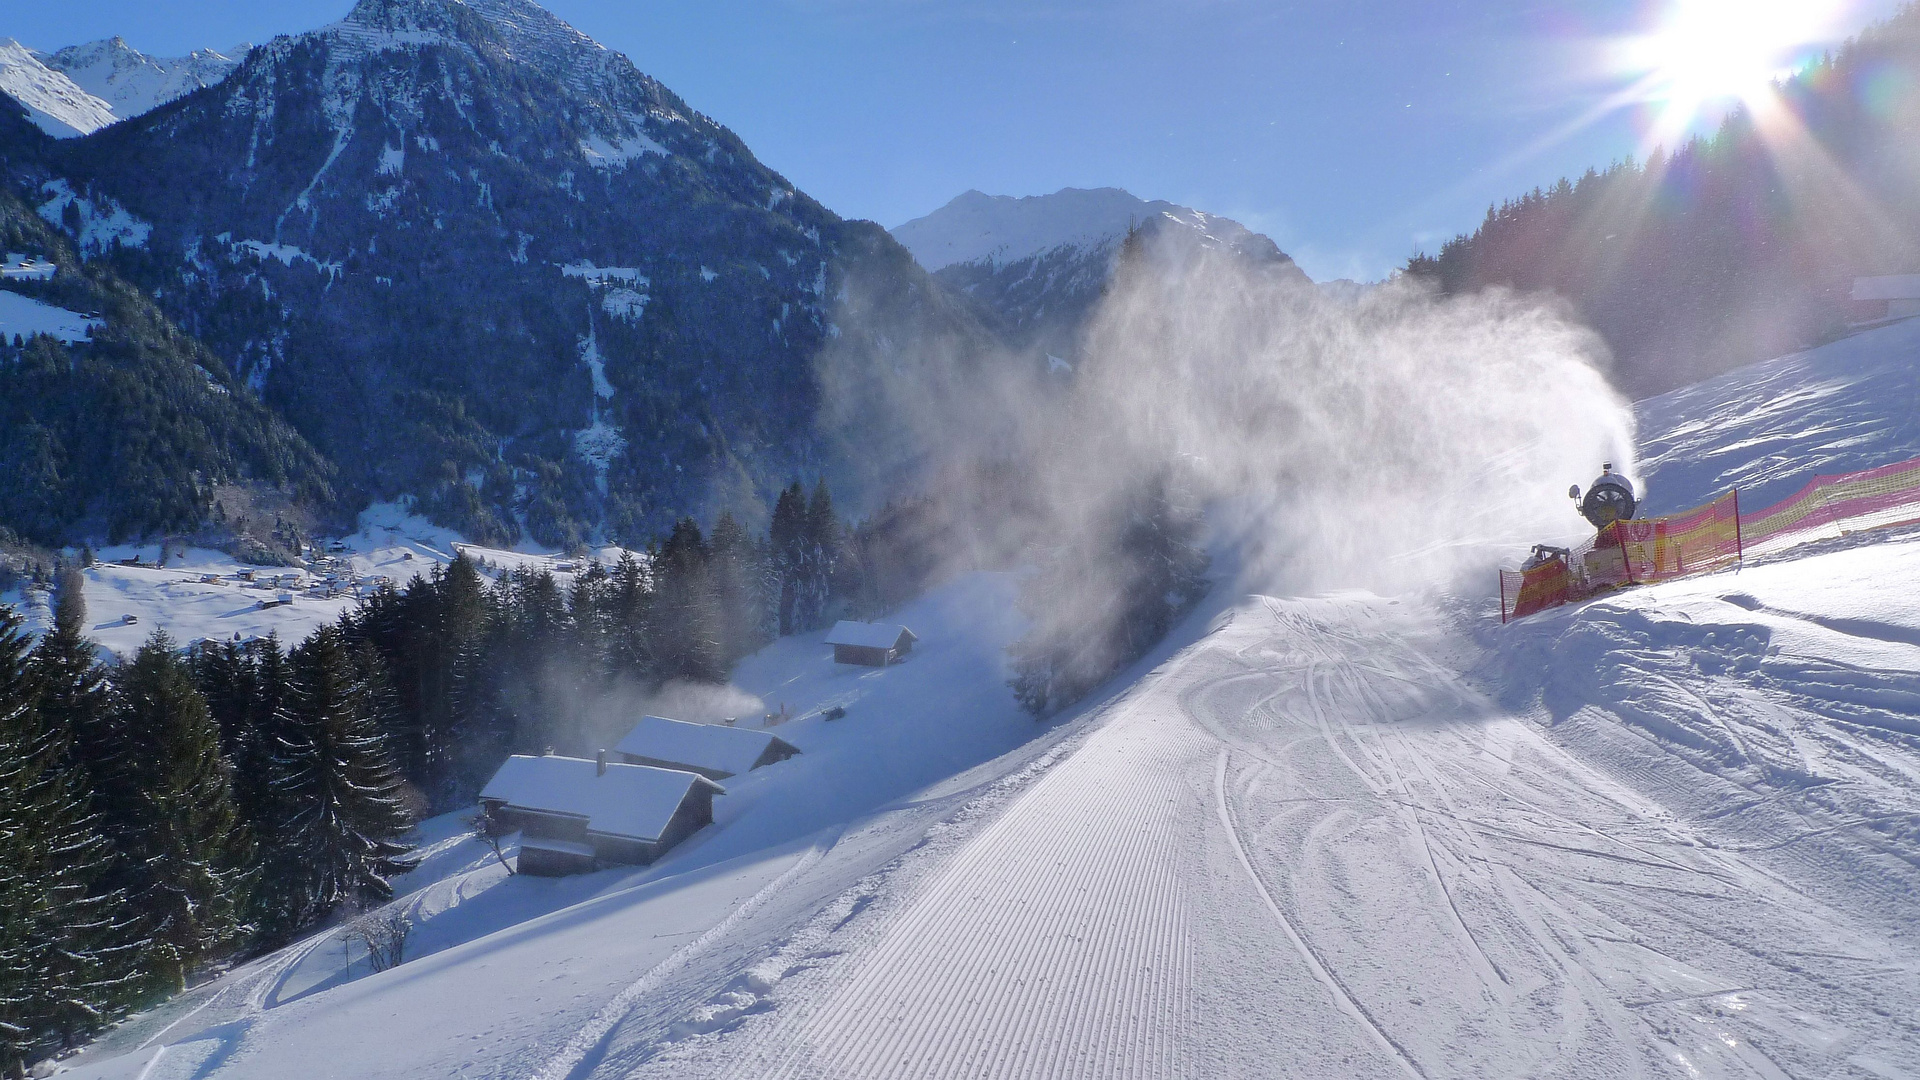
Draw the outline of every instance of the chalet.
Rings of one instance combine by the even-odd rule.
[[[902,625],[855,622],[844,620],[837,623],[825,640],[834,647],[834,660],[839,663],[880,667],[896,662],[907,654],[918,639],[912,631]]]
[[[725,790],[706,777],[690,772],[606,761],[604,750],[596,760],[548,755],[510,757],[481,792],[479,802],[502,831],[519,830],[522,835],[518,869],[528,874],[553,876],[590,871],[609,864],[647,864],[712,820],[712,798]]]
[[[626,763],[692,771],[717,781],[781,761],[801,752],[795,746],[765,731],[717,725],[693,723],[655,716],[644,716],[616,746],[615,750]]]
[[[1920,274],[1855,278],[1851,294],[1850,314],[1853,325],[1865,325],[1920,315]]]

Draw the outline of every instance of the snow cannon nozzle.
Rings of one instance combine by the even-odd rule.
[[[1570,497],[1578,501],[1580,513],[1598,530],[1616,521],[1632,519],[1637,509],[1637,498],[1632,485],[1626,478],[1613,472],[1613,462],[1604,462],[1600,476],[1589,486],[1583,499],[1577,484],[1570,489]]]

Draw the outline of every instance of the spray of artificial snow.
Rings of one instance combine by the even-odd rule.
[[[1201,252],[1173,266],[1150,256],[1128,260],[1092,325],[1078,395],[1084,420],[1121,435],[1122,457],[1108,437],[1101,457],[1126,469],[1157,460],[1180,460],[1215,509],[1214,523],[1234,540],[1254,586],[1305,591],[1354,586],[1391,590],[1481,573],[1516,545],[1565,537],[1580,527],[1565,493],[1571,482],[1585,482],[1606,459],[1632,472],[1633,422],[1629,406],[1604,378],[1605,350],[1598,337],[1539,302],[1501,293],[1445,299],[1409,281],[1392,282],[1351,301],[1336,300],[1310,285],[1214,252]]]
[[[1352,587],[1391,591],[1479,578],[1533,542],[1570,540],[1583,527],[1567,497],[1568,484],[1588,482],[1605,460],[1632,474],[1633,420],[1627,402],[1607,384],[1605,344],[1546,302],[1500,292],[1449,299],[1411,281],[1393,281],[1355,298],[1331,297],[1287,268],[1193,247],[1159,249],[1145,241],[1123,255],[1109,290],[1088,327],[1079,369],[1065,385],[1014,359],[968,361],[972,380],[916,378],[921,343],[889,344],[887,354],[859,364],[836,352],[823,369],[828,419],[845,431],[851,415],[866,449],[889,461],[916,459],[934,464],[996,455],[1016,460],[1039,520],[1015,524],[1025,536],[1061,535],[1125,498],[1145,477],[1170,476],[1208,506],[1215,545],[1232,548],[1251,588],[1303,592]],[[927,345],[935,357],[958,351],[946,341]],[[834,388],[859,387],[858,408]]]

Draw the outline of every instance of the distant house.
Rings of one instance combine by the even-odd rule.
[[[918,639],[912,631],[902,625],[854,622],[844,620],[837,623],[825,640],[834,647],[834,658],[838,663],[883,667],[904,657]]]
[[[481,792],[479,802],[502,829],[522,831],[518,870],[529,874],[552,876],[591,871],[607,864],[647,864],[712,820],[712,798],[725,790],[707,777],[695,773],[606,761],[604,751],[597,760],[547,755],[510,757]]]
[[[0,263],[0,279],[11,280],[33,280],[42,281],[51,280],[55,275],[57,268],[55,264],[45,259],[18,253],[6,253],[4,263]]]
[[[795,746],[766,731],[688,722],[655,716],[644,716],[616,746],[615,750],[626,763],[695,772],[714,780],[721,780],[787,759],[800,752]]]
[[[1869,324],[1920,315],[1920,275],[1894,275],[1856,278],[1851,292],[1850,317],[1855,325]]]

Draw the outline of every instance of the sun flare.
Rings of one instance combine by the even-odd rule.
[[[1647,98],[1661,113],[1660,127],[1675,133],[1689,127],[1709,106],[1739,102],[1755,103],[1767,93],[1774,81],[1789,72],[1810,44],[1822,39],[1843,6],[1841,0],[1675,0],[1655,31],[1627,42],[1622,64],[1643,82]]]

